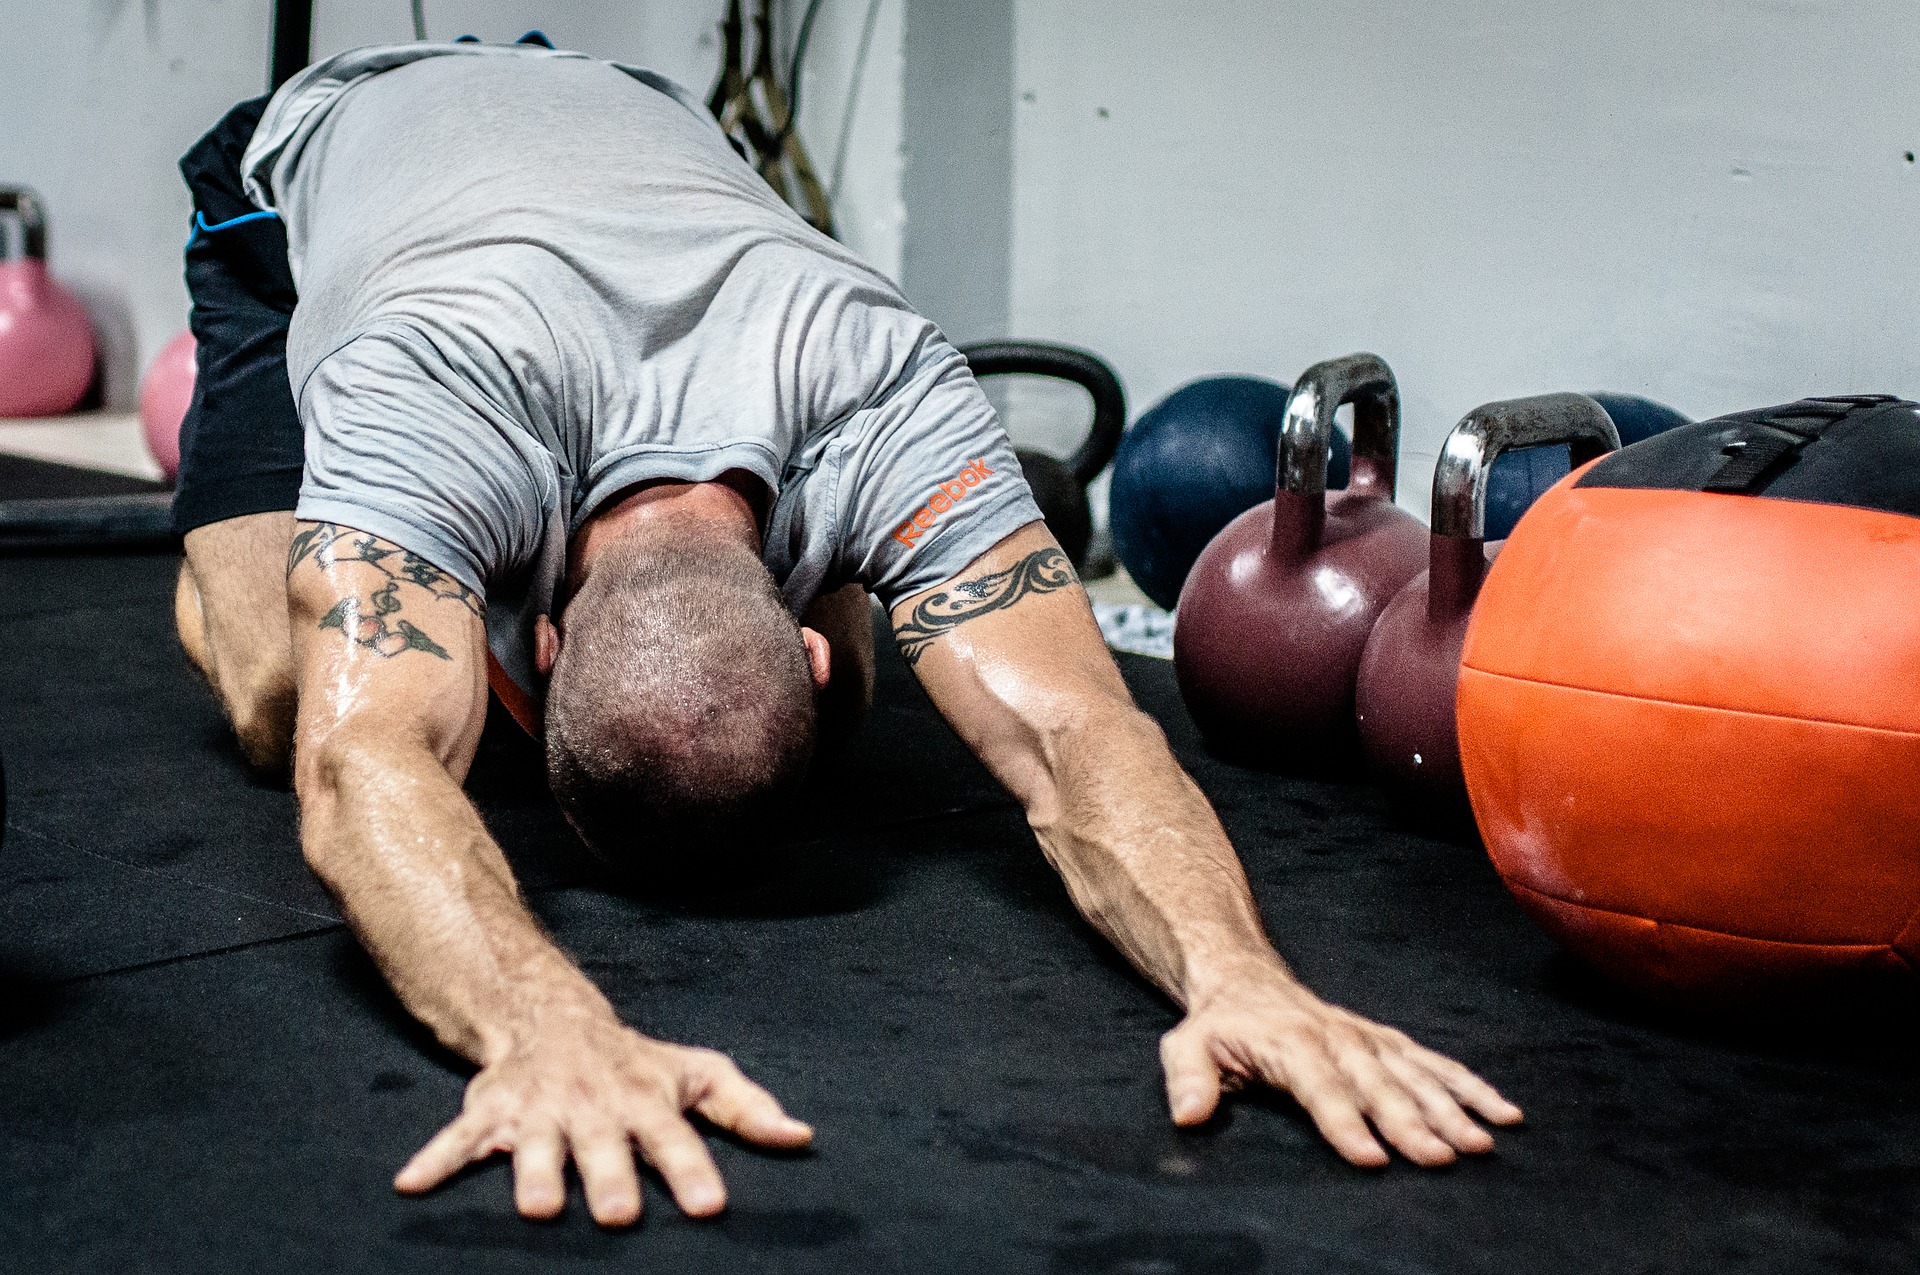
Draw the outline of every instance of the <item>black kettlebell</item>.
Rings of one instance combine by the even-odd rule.
[[[1110,463],[1119,445],[1126,422],[1125,395],[1117,376],[1108,364],[1088,351],[1058,344],[1024,341],[987,341],[960,347],[975,377],[1017,374],[1035,375],[1072,382],[1087,390],[1093,401],[1093,419],[1086,439],[1064,460],[1030,449],[1016,448],[1016,455],[1047,525],[1076,569],[1084,567],[1092,537],[1092,517],[1086,486]]]

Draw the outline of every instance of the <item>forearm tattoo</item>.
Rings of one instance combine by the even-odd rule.
[[[411,650],[424,651],[447,661],[452,658],[448,651],[401,614],[405,606],[402,585],[423,590],[433,599],[454,601],[476,616],[484,616],[484,604],[472,590],[417,555],[379,538],[348,528],[323,522],[299,531],[291,543],[287,568],[289,578],[300,563],[310,560],[323,571],[339,564],[368,565],[383,574],[388,581],[364,597],[354,594],[342,598],[319,620],[319,629],[338,628],[353,644],[386,658]]]
[[[897,645],[910,665],[914,665],[929,645],[961,624],[982,615],[1012,607],[1028,596],[1048,593],[1078,585],[1077,576],[1063,551],[1051,547],[1030,554],[1009,568],[955,584],[951,591],[938,592],[914,606],[907,619],[894,629]]]

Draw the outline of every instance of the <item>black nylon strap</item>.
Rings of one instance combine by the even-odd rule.
[[[1749,491],[1767,471],[1783,458],[1797,451],[1812,439],[1808,436],[1765,430],[1756,430],[1747,437],[1728,446],[1729,458],[1704,485],[1703,491],[1727,494],[1743,494]]]
[[[1743,436],[1726,445],[1727,460],[1707,482],[1701,490],[1724,494],[1748,494],[1782,462],[1825,434],[1832,426],[1856,412],[1871,409],[1895,400],[1889,396],[1865,395],[1803,400],[1745,418]]]

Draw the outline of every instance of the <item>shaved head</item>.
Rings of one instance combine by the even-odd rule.
[[[560,646],[549,684],[545,731],[550,784],[568,818],[592,848],[617,865],[676,877],[697,871],[707,850],[748,840],[772,806],[799,786],[812,757],[816,729],[815,689],[803,636],[756,552],[748,545],[682,527],[654,526],[608,546],[560,617]]]

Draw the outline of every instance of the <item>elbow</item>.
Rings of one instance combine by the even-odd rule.
[[[230,698],[229,712],[241,751],[254,768],[285,784],[293,747],[293,731],[296,709],[294,686],[289,678],[273,677]]]
[[[1123,756],[1135,758],[1169,752],[1166,737],[1158,723],[1129,700],[1103,697],[1066,703],[1042,725],[1042,736],[1051,770],[1057,771],[1075,765]]]
[[[378,756],[379,746],[363,732],[336,727],[328,731],[304,733],[294,754],[293,785],[299,805],[303,859],[323,883],[333,888],[343,869],[342,859],[355,840],[348,833],[348,809],[355,795],[368,793],[382,769],[391,770],[391,764]]]
[[[301,731],[293,757],[292,776],[294,790],[305,813],[335,797],[344,789],[348,777],[355,765],[356,745],[349,732],[338,729],[319,731],[309,728]]]
[[[1128,700],[1101,697],[1064,701],[1034,722],[1034,756],[1018,796],[1027,812],[1029,823],[1046,844],[1046,833],[1066,823],[1078,825],[1096,817],[1112,800],[1125,798],[1112,787],[1161,768],[1159,762],[1172,763],[1166,738],[1158,723]]]

